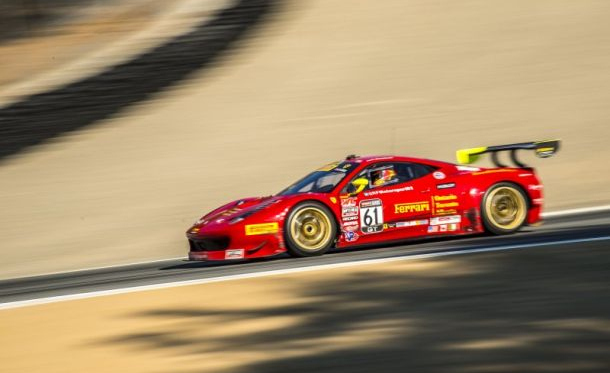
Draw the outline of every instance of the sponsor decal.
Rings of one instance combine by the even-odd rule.
[[[345,235],[345,240],[348,242],[352,242],[356,241],[359,237],[359,235],[355,232],[346,232]]]
[[[341,219],[345,222],[352,221],[356,221],[358,220],[358,216],[346,216],[348,217],[344,217]]]
[[[432,197],[434,205],[433,215],[447,215],[456,214],[457,210],[455,208],[459,207],[459,203],[457,200],[458,197],[454,194],[447,195],[436,195]]]
[[[352,226],[358,226],[358,221],[348,221],[343,223],[343,227]]]
[[[435,211],[435,215],[443,216],[446,215],[453,215],[457,214],[457,210],[455,209],[448,209],[440,208],[442,209],[438,209]]]
[[[438,232],[438,228],[440,228],[436,225],[432,225],[428,226],[428,233],[431,233]]]
[[[459,215],[451,215],[453,216],[448,216],[434,217],[430,219],[430,225],[438,225],[447,224],[460,223],[461,221],[461,216]]]
[[[426,219],[423,219],[419,220],[414,220],[408,221],[396,222],[396,227],[400,228],[403,227],[407,227],[424,225],[428,224],[428,220]]]
[[[346,217],[353,217],[357,218],[359,210],[358,211],[357,203],[357,199],[353,197],[348,197],[346,198],[341,198],[342,214],[344,221]]]
[[[459,224],[455,224],[456,223],[452,224],[448,224],[447,227],[448,231],[457,231],[459,228]]]
[[[358,215],[359,210],[358,207],[348,207],[344,206],[343,208],[342,206],[342,218],[355,216],[356,218]]]
[[[430,211],[430,203],[427,201],[421,201],[419,202],[406,203],[398,204],[394,205],[394,209],[396,214],[400,214],[413,213]]]
[[[447,230],[447,225],[441,225],[439,226],[440,232],[446,232]]]
[[[344,232],[354,232],[359,230],[359,226],[360,225],[357,224],[348,226],[343,225],[342,228]]]
[[[384,223],[383,227],[385,228],[383,229],[387,229],[396,228],[397,226],[397,224],[395,223]]]
[[[353,164],[346,162],[340,164],[333,169],[333,171],[337,172],[341,172],[345,173],[349,172],[349,171]]]
[[[317,171],[330,171],[336,168],[339,164],[338,162],[334,162],[326,165],[318,169]]]
[[[369,196],[373,196],[387,194],[404,192],[413,190],[413,186],[406,186],[401,188],[389,189],[364,192],[364,196],[369,197]]]
[[[360,202],[360,224],[362,233],[367,234],[373,233],[377,233],[383,231],[384,227],[383,205],[381,199],[373,199],[369,200],[364,200]]]
[[[459,205],[459,203],[457,202],[451,202],[447,203],[435,203],[435,208],[439,209],[440,208],[445,208],[458,207]]]
[[[243,249],[232,249],[230,250],[226,250],[225,253],[225,259],[240,259],[244,258],[245,254],[245,250]]]
[[[466,166],[456,166],[456,169],[459,171],[480,171],[480,168],[476,167]]]
[[[208,257],[208,253],[204,251],[199,251],[195,252],[189,252],[189,259],[192,260],[206,260]]]
[[[456,183],[452,182],[450,183],[437,184],[437,189],[447,189],[454,188],[456,185]]]
[[[330,201],[334,204],[338,203],[337,202],[337,199],[334,197],[330,197]]]
[[[382,206],[382,203],[380,199],[372,199],[370,200],[364,200],[360,202],[360,207],[361,209],[366,208]]]
[[[276,221],[272,223],[267,223],[247,225],[245,227],[245,235],[256,235],[271,234],[279,232],[279,225]]]
[[[433,196],[434,201],[436,202],[443,201],[447,201],[456,200],[457,198],[458,197],[454,194],[450,194],[448,195],[437,195]]]
[[[446,175],[442,172],[440,171],[436,171],[432,174],[435,179],[440,180],[445,179]]]
[[[342,197],[341,200],[341,204],[342,206],[351,207],[356,207],[357,203],[357,199],[354,197]]]

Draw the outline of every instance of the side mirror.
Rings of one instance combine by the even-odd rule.
[[[350,186],[348,189],[349,194],[352,195],[356,195],[363,191],[369,183],[368,179],[361,177],[363,178],[358,178],[352,181],[351,180]]]

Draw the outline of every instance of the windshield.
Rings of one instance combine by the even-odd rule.
[[[356,164],[352,162],[344,162],[340,163],[333,163],[311,173],[279,193],[277,195],[291,195],[301,193],[329,193],[349,174],[356,168]]]

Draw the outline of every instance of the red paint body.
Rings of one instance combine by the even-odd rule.
[[[489,168],[467,167],[444,162],[406,157],[391,156],[387,157],[360,157],[349,160],[354,163],[354,169],[329,193],[302,193],[293,195],[243,199],[229,203],[207,214],[186,232],[190,245],[189,260],[212,260],[243,259],[272,256],[286,251],[283,234],[287,215],[294,206],[303,201],[317,201],[327,206],[333,213],[338,226],[337,248],[397,241],[415,237],[470,234],[484,231],[480,215],[482,199],[489,187],[500,182],[511,182],[522,188],[529,200],[528,224],[539,222],[543,202],[542,186],[533,169],[529,168]],[[436,171],[412,180],[364,191],[350,198],[344,189],[363,168],[397,162],[432,166]],[[366,233],[361,230],[362,209],[380,202],[360,202],[380,199],[384,225],[380,232]],[[246,225],[277,222],[277,232],[246,235]],[[343,212],[357,214],[351,217],[343,217]],[[248,215],[242,220],[233,220],[244,214]],[[357,234],[348,233],[350,229]]]

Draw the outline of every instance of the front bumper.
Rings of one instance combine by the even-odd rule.
[[[285,252],[284,243],[280,232],[277,234],[260,236],[255,239],[248,237],[210,236],[194,235],[187,235],[189,246],[189,260],[198,261],[216,261],[235,260],[266,257],[276,255]]]

